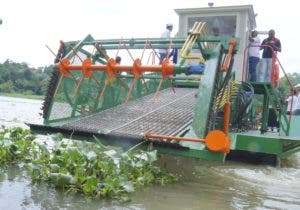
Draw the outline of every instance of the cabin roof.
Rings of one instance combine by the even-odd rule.
[[[234,13],[235,12],[239,12],[243,11],[247,12],[250,20],[250,23],[253,27],[250,28],[256,28],[255,13],[252,5],[237,5],[235,6],[230,6],[210,7],[192,8],[185,8],[175,9],[175,11],[178,15],[193,14],[197,13],[200,14],[220,13],[223,12],[230,12]]]

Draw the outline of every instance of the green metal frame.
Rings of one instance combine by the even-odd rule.
[[[300,151],[300,143],[299,138],[287,137],[281,137],[273,135],[260,135],[247,133],[243,134],[234,134],[232,135],[235,140],[234,150],[241,150],[253,152],[258,153],[274,154],[281,158],[284,158],[290,156],[295,153],[299,151]]]
[[[98,97],[101,93],[101,89],[97,85],[91,78],[84,78],[80,87],[75,96],[73,96],[76,85],[72,77],[69,76],[65,78],[58,90],[58,94],[53,98],[47,115],[44,120],[44,124],[49,125],[54,124],[59,126],[59,122],[64,123],[69,120],[73,120],[85,115],[95,113],[117,106],[125,101],[130,84],[133,80],[133,76],[127,75],[118,75],[117,80],[110,86],[106,90],[101,104]],[[66,52],[65,58],[71,60],[77,57],[75,52],[82,53],[87,57],[92,55],[84,49],[84,47],[98,44],[102,50],[101,52],[97,52],[93,57],[94,62],[99,62],[105,64],[105,61],[103,53],[107,55],[107,50],[130,49],[145,49],[145,43],[151,43],[151,49],[169,48],[170,40],[154,38],[143,39],[103,40],[94,40],[92,36],[89,35],[81,41],[64,42],[67,54]],[[156,90],[161,75],[156,73],[154,73],[145,75],[145,78],[152,78],[146,82],[148,88],[147,92],[142,84],[142,79],[137,80],[134,90],[133,89],[131,100],[135,100],[149,94],[153,94]],[[198,87],[200,81],[191,81],[189,77],[177,77],[175,76],[170,79],[163,82],[161,89],[167,88],[173,85],[191,87]],[[222,52],[226,52],[228,49],[231,37],[225,36],[216,37],[214,36],[204,36],[197,39],[198,45],[202,42],[210,42],[223,43]],[[53,115],[54,103],[66,103],[72,110],[69,115],[60,117],[52,117]],[[175,75],[187,72],[188,66],[187,64],[175,65],[174,72]],[[172,48],[181,48],[185,42],[185,38],[174,38],[172,41]],[[104,84],[106,79],[106,74],[103,72],[94,72],[94,75],[100,84]],[[216,51],[202,49],[201,53],[207,57],[215,57]],[[81,76],[81,71],[79,70],[72,73],[74,77],[80,80]],[[235,46],[235,52],[238,48],[238,45]],[[83,110],[89,110],[86,112]]]
[[[216,78],[218,76],[218,72],[220,64],[221,56],[222,56],[221,51],[221,45],[219,45],[215,48],[214,55],[206,62],[206,66],[209,70],[210,71],[206,71],[201,83],[199,83],[199,91],[197,97],[195,112],[192,125],[194,131],[197,137],[202,138],[206,137],[209,120],[209,118],[211,113],[214,95],[216,90],[215,88]]]
[[[224,75],[227,74],[219,71],[224,56],[228,51],[232,37],[226,36],[202,36],[197,39],[196,43],[193,47],[199,50],[206,60],[206,69],[204,74],[201,79],[187,76],[177,75],[187,71],[188,67],[188,63],[184,59],[174,67],[174,76],[163,82],[162,89],[170,87],[173,85],[199,88],[197,95],[196,105],[192,125],[179,135],[183,137],[205,138],[207,132],[213,129],[220,129],[223,125],[211,127],[210,122],[212,115],[212,107],[221,85],[224,81]],[[116,81],[106,90],[102,102],[98,97],[101,90],[95,82],[89,78],[83,79],[83,83],[75,96],[71,95],[76,85],[71,77],[65,78],[56,96],[52,95],[52,99],[48,114],[44,119],[44,123],[47,128],[54,128],[67,122],[117,106],[119,104],[124,103],[130,84],[133,80],[133,75],[117,75]],[[238,150],[270,154],[274,154],[280,157],[287,157],[300,150],[300,135],[298,130],[295,125],[300,123],[300,117],[294,117],[290,125],[284,112],[284,108],[276,91],[270,83],[252,83],[256,93],[263,95],[263,112],[261,132],[265,133],[267,127],[269,104],[278,108],[277,114],[279,117],[281,125],[286,135],[292,134],[297,137],[289,137],[269,136],[266,134],[254,135],[250,133],[230,133],[232,150]],[[87,57],[92,55],[83,48],[86,46],[93,46],[98,43],[103,51],[95,53],[92,61],[107,64],[103,54],[107,55],[107,51],[121,49],[144,49],[146,42],[151,44],[151,49],[160,49],[169,47],[170,41],[165,39],[155,38],[128,39],[94,40],[89,34],[85,39],[79,42],[77,41],[65,42],[65,45],[67,53],[65,57],[71,60],[74,56],[74,50],[81,53]],[[202,143],[181,143],[184,149],[167,148],[158,146],[156,147],[160,152],[174,155],[199,158],[210,160],[224,161],[227,154],[210,152]],[[153,94],[156,90],[158,83],[163,77],[159,74],[152,73],[144,75],[149,91],[147,91],[143,85],[141,80],[138,80],[132,93],[131,101],[149,94]],[[71,109],[70,114],[56,118],[52,118],[52,112],[55,108],[55,104],[64,103]],[[181,49],[185,41],[185,38],[175,38],[171,40],[173,48]],[[102,72],[94,72],[94,76],[100,84],[104,84],[106,78],[106,74]],[[215,43],[213,49],[204,49],[201,44],[203,42],[210,42]],[[72,72],[78,80],[81,78],[81,71]],[[238,52],[239,40],[234,49],[234,53]],[[88,112],[80,112],[87,108]],[[111,141],[104,140],[104,142],[111,143]],[[231,112],[233,117],[235,112]]]
[[[272,105],[279,120],[280,126],[285,135],[288,136],[289,134],[290,124],[287,116],[286,115],[286,111],[281,99],[280,98],[279,92],[275,89],[271,83],[267,82],[253,82],[251,83],[254,88],[255,92],[255,94],[259,94],[263,95],[263,108],[262,121],[261,132],[264,133],[267,131],[268,127],[269,106],[270,105]]]

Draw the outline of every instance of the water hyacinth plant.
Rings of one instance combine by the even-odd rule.
[[[25,130],[21,128],[15,128],[9,129],[2,126],[0,130],[0,165],[4,165],[9,163],[13,163],[17,162],[21,160],[26,161],[30,159],[30,152],[31,144],[33,140],[35,137],[31,134],[29,130]]]
[[[17,160],[26,162],[25,166],[34,182],[45,181],[50,183],[56,187],[66,190],[66,192],[78,192],[91,197],[105,197],[121,199],[137,189],[157,183],[162,185],[174,182],[179,178],[175,175],[163,171],[153,163],[157,160],[157,155],[156,150],[150,151],[143,151],[132,149],[125,152],[118,148],[114,148],[105,146],[97,139],[95,139],[96,143],[88,143],[64,139],[61,137],[52,139],[54,143],[50,146],[43,142],[36,141],[29,131],[18,128],[11,130],[3,128],[0,134],[0,150],[1,164]],[[18,154],[12,157],[7,154]]]

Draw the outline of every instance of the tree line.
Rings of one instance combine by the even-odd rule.
[[[0,64],[0,93],[11,94],[18,93],[26,95],[36,95],[40,96],[46,94],[48,81],[53,70],[53,66],[48,66],[35,68],[29,67],[27,63],[17,63],[10,60],[6,60],[3,64]]]
[[[281,77],[279,81],[279,85],[278,89],[283,97],[289,96],[289,95],[291,91],[290,89],[291,89],[290,85],[285,76]],[[291,83],[291,84],[295,86],[296,84],[300,83],[300,73],[288,73],[287,76],[289,79]]]

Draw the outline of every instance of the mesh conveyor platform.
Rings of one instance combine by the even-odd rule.
[[[175,94],[171,88],[160,91],[155,103],[152,99],[153,95],[146,96],[140,99],[119,105],[115,107],[93,115],[85,117],[75,121],[62,125],[61,128],[68,130],[73,130],[77,132],[85,132],[102,134],[135,138],[141,138],[145,132],[149,132],[166,135],[175,135],[191,124],[193,116],[195,102],[198,89],[194,88],[175,88]]]

